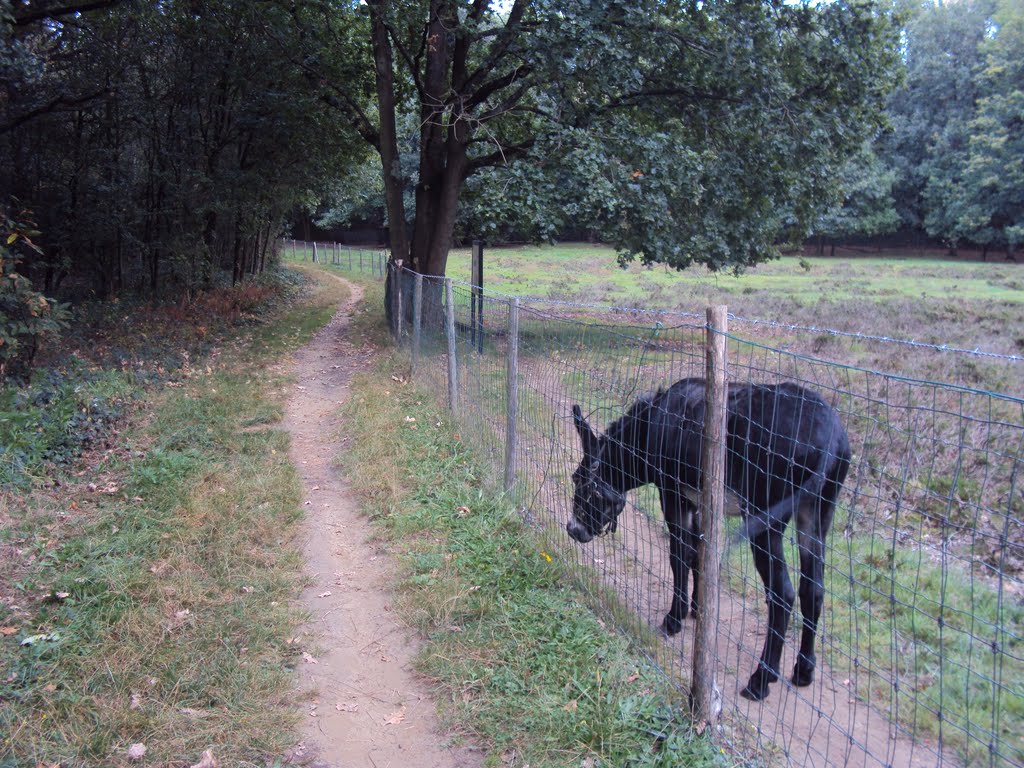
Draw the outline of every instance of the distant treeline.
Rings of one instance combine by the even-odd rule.
[[[822,217],[815,228],[818,243],[850,242],[867,236],[898,232],[897,240],[978,250],[984,258],[993,249],[1012,255],[1024,241],[1024,4],[1019,0],[961,0],[946,2],[930,1],[910,6],[906,11],[902,51],[906,69],[905,80],[890,96],[887,111],[889,127],[848,164],[843,175],[845,200]]]

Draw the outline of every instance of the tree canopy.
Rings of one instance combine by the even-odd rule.
[[[365,4],[323,3],[294,13],[307,42],[319,40],[319,50],[308,50],[303,61],[325,86],[325,97],[379,154],[394,257],[428,274],[443,274],[461,206],[466,204],[483,230],[511,217],[534,220],[531,232],[551,232],[569,225],[589,228],[618,247],[623,258],[662,262],[680,268],[699,262],[714,268],[739,267],[771,257],[781,232],[798,238],[837,191],[836,170],[880,127],[881,111],[897,65],[897,30],[888,6],[863,0],[818,5],[724,0],[657,2],[517,0],[511,3],[373,0]],[[373,72],[373,85],[359,93],[350,87],[367,68]]]

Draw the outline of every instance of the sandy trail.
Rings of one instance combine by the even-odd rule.
[[[345,438],[339,432],[338,407],[346,401],[351,376],[366,365],[373,353],[350,337],[349,320],[362,292],[352,285],[350,295],[329,324],[293,357],[295,386],[287,404],[283,427],[292,435],[291,457],[301,476],[306,516],[303,545],[310,585],[300,597],[311,618],[298,639],[304,652],[297,683],[306,716],[301,739],[289,756],[289,763],[320,768],[383,768],[414,765],[425,768],[471,768],[480,764],[479,754],[449,745],[441,730],[426,685],[411,668],[417,648],[409,630],[391,610],[389,589],[394,566],[373,540],[373,532],[334,465],[335,457],[344,450]]]

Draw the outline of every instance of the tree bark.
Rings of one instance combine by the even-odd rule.
[[[402,177],[397,139],[396,116],[396,102],[394,86],[393,55],[385,19],[388,3],[384,0],[369,0],[368,5],[371,18],[371,39],[375,66],[376,84],[380,122],[379,152],[381,157],[385,191],[385,197],[390,227],[391,260],[409,261],[409,247],[405,229],[405,218]]]

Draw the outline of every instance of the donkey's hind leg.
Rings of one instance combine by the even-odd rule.
[[[793,685],[806,686],[813,682],[816,663],[815,646],[817,627],[824,601],[824,564],[825,540],[832,524],[835,500],[840,487],[834,482],[825,482],[820,498],[813,499],[801,506],[797,514],[797,538],[800,555],[800,571],[799,594],[802,617],[802,630],[800,647],[792,678]]]
[[[782,533],[777,527],[757,535],[751,542],[755,566],[764,583],[768,612],[768,627],[763,651],[757,668],[751,676],[747,686],[741,692],[742,697],[755,701],[763,700],[769,693],[769,684],[779,679],[779,665],[785,637],[795,599],[794,591],[784,559]]]

